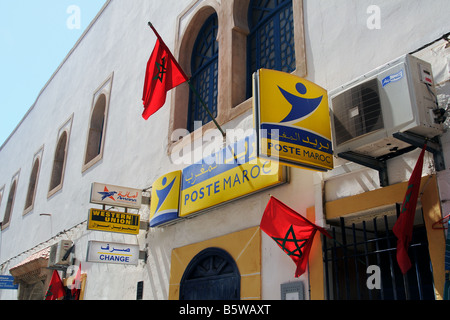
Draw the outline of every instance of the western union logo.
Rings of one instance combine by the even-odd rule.
[[[95,209],[90,209],[89,213],[88,226],[89,230],[105,231],[110,232],[132,234],[139,234],[140,220],[140,215],[136,214],[117,212]]]

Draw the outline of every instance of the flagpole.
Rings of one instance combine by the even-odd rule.
[[[190,79],[186,82],[188,82],[190,88],[199,100],[202,106],[211,118],[214,123],[221,133],[224,138],[225,136],[225,134],[223,130],[220,126],[215,119],[215,118],[212,113],[206,105],[205,103],[194,86],[192,84],[190,80]]]
[[[214,123],[221,133],[224,138],[226,137],[225,133],[221,127],[216,120],[212,113],[207,106],[189,79],[187,81],[191,90],[196,96],[199,100],[202,106],[211,118]],[[149,27],[151,28],[159,40],[166,46],[164,42],[157,31],[156,30],[151,22],[148,22]],[[179,65],[176,59],[173,59],[177,66],[180,70],[184,70]]]

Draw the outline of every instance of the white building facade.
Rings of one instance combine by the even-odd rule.
[[[376,159],[385,169],[382,174],[366,165],[335,156],[333,170],[324,173],[286,166],[286,178],[269,189],[257,188],[248,195],[159,227],[149,227],[152,185],[162,176],[186,168],[211,141],[207,134],[217,127],[200,112],[186,83],[170,91],[164,106],[146,121],[142,118],[142,91],[148,59],[157,39],[146,23],[151,21],[186,73],[191,77],[223,130],[253,129],[251,74],[258,67],[272,68],[295,74],[331,91],[405,54],[411,54],[431,64],[437,106],[445,110],[450,102],[450,45],[444,36],[450,32],[450,23],[444,13],[449,6],[446,0],[432,1],[315,1],[309,0],[269,1],[267,15],[256,10],[266,1],[234,0],[108,1],[45,86],[24,118],[0,149],[0,216],[3,220],[0,241],[0,275],[14,276],[19,290],[0,290],[0,299],[43,299],[53,270],[47,268],[51,246],[69,239],[73,245],[68,268],[58,268],[69,286],[80,263],[84,279],[82,293],[83,299],[159,300],[193,298],[209,280],[196,268],[203,263],[223,262],[228,268],[226,274],[214,274],[235,291],[225,297],[246,300],[296,298],[309,299],[356,298],[357,290],[345,293],[338,290],[344,269],[350,277],[365,274],[361,286],[375,298],[395,298],[391,292],[367,291],[365,283],[368,265],[396,268],[394,250],[381,261],[395,260],[392,264],[377,262],[367,255],[361,255],[362,265],[345,251],[363,252],[358,246],[335,248],[334,253],[343,257],[343,261],[325,257],[324,238],[316,237],[311,253],[308,271],[299,278],[294,278],[295,264],[258,226],[271,194],[313,222],[332,231],[332,227],[360,228],[361,221],[394,216],[395,204],[403,201],[408,180],[421,150],[410,148],[392,158]],[[439,147],[436,158],[430,151],[426,153],[417,215],[421,216],[415,230],[424,230],[428,245],[426,250],[433,268],[427,278],[432,289],[425,298],[444,298],[444,276],[445,230],[436,228],[436,223],[448,213],[450,153],[446,121],[442,121],[442,131],[431,143]],[[127,213],[140,214],[140,229],[138,235],[87,229],[90,208],[102,209],[101,205],[90,203],[93,182],[139,189],[144,193],[140,209],[127,209]],[[86,256],[91,242],[136,245],[142,253],[137,265],[90,262]],[[225,293],[209,292],[207,298],[221,297]],[[106,210],[125,212],[121,205]],[[204,53],[206,62],[196,59]],[[381,232],[390,233],[391,224]],[[267,30],[259,29],[262,20]],[[359,266],[343,268],[346,263]],[[379,182],[383,173],[387,181]]]

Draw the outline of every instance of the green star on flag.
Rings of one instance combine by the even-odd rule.
[[[153,79],[154,80],[159,80],[162,84],[164,76],[167,72],[166,65],[166,57],[164,57],[161,59],[161,63],[156,62],[156,68],[158,69],[158,73],[156,75]]]
[[[308,240],[309,239],[303,239],[297,240],[293,229],[293,225],[291,225],[289,229],[284,238],[280,238],[272,237],[272,238],[281,248],[288,256],[294,256],[300,258],[303,256],[302,249],[306,244]],[[293,243],[294,247],[287,245]],[[290,246],[294,250],[288,250]]]

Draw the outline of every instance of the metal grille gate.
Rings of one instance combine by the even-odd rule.
[[[391,230],[395,222],[396,215],[386,216],[375,217],[371,220],[348,223],[342,217],[338,226],[332,227],[331,233],[332,239],[323,236],[323,255],[325,275],[326,295],[327,300],[403,300],[407,299],[416,300],[423,300],[435,299],[432,273],[425,227],[423,225],[415,227],[409,251],[409,255],[413,266],[405,276],[401,273],[396,260],[396,249],[397,239]],[[371,275],[379,276],[379,289],[370,289],[366,282]],[[376,266],[378,273],[368,272],[368,266]]]

